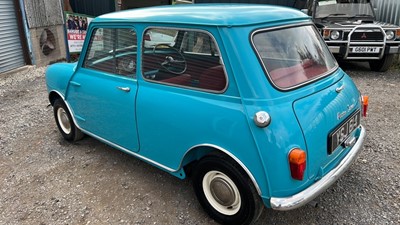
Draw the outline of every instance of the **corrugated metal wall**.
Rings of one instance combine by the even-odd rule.
[[[14,1],[12,0],[0,0],[0,73],[14,69],[25,65],[25,62],[23,53],[17,21],[15,10]]]
[[[377,19],[380,21],[386,22],[394,24],[400,25],[400,0],[373,0],[373,4],[378,10],[377,15]]]
[[[25,0],[26,15],[29,28],[34,28],[45,27],[55,25],[63,24],[63,13],[60,0],[34,0],[36,1],[29,0]]]

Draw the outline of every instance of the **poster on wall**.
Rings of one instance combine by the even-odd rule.
[[[65,20],[66,18],[65,24],[67,32],[67,34],[68,48],[70,53],[80,53],[86,36],[87,29],[89,24],[93,19],[94,18],[87,15],[74,13],[65,11]]]

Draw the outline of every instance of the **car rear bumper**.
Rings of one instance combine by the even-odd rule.
[[[362,148],[363,143],[366,135],[365,128],[361,125],[360,134],[356,142],[353,146],[351,150],[346,156],[340,163],[339,165],[327,174],[321,179],[306,189],[292,196],[286,197],[272,197],[270,200],[271,209],[283,211],[290,210],[300,207],[306,204],[315,198],[323,192],[333,184],[337,179],[341,177],[344,173],[351,165],[354,162]]]

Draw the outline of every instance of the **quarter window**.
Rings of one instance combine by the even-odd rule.
[[[96,28],[93,32],[84,62],[83,67],[123,76],[131,77],[135,77],[136,69],[137,41],[137,37],[135,31],[129,28],[120,28],[116,29],[110,28]]]
[[[145,31],[143,39],[143,55],[142,59],[143,71],[143,75],[146,80],[169,85],[215,92],[222,92],[227,87],[227,81],[222,62],[215,40],[208,32],[181,29],[152,28]]]

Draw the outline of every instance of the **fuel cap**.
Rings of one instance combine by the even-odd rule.
[[[267,112],[263,111],[260,111],[256,113],[254,117],[254,121],[257,126],[262,128],[266,127],[270,124],[271,120],[271,118],[269,114]]]

